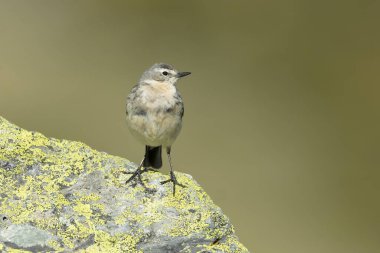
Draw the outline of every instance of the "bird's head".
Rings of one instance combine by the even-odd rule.
[[[163,63],[157,63],[144,72],[140,80],[140,82],[151,83],[155,82],[171,84],[171,85],[175,85],[178,79],[188,75],[192,73],[190,72],[180,72],[173,68],[171,65]]]

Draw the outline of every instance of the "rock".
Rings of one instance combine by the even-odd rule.
[[[47,249],[53,250],[48,246],[48,242],[55,239],[53,235],[50,233],[29,225],[18,224],[18,225],[13,224],[6,227],[0,231],[0,241],[4,242],[9,245],[12,245],[17,248],[21,248],[26,249],[32,251],[39,251]]]
[[[249,252],[246,248],[239,242],[228,219],[190,175],[177,172],[177,179],[188,187],[179,189],[173,197],[171,185],[161,185],[160,182],[169,177],[158,172],[146,172],[143,177],[150,188],[157,189],[154,193],[145,191],[140,185],[126,185],[125,182],[129,175],[122,173],[126,171],[134,171],[137,165],[125,159],[94,150],[82,143],[78,142],[48,138],[39,133],[23,130],[0,117],[0,252],[11,252],[22,249],[28,252],[138,252]]]

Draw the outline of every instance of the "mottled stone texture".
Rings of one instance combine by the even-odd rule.
[[[125,159],[94,150],[82,143],[78,142],[48,138],[39,133],[23,130],[0,117],[0,252],[155,252],[248,252],[235,236],[233,227],[228,219],[196,182],[187,174],[177,173],[178,180],[188,187],[179,189],[173,197],[171,185],[162,185],[158,183],[169,177],[158,172],[150,172],[143,175],[148,186],[156,189],[156,193],[148,193],[139,185],[125,185],[128,176],[122,171],[133,171],[137,166]]]

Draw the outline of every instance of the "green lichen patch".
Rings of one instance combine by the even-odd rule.
[[[198,184],[188,175],[176,172],[177,178],[187,188],[179,188],[173,197],[171,184],[163,185],[159,183],[168,177],[158,172],[144,173],[143,178],[148,186],[157,191],[153,193],[146,192],[140,185],[124,184],[129,175],[121,172],[137,169],[134,164],[125,159],[94,150],[82,143],[45,137],[41,134],[24,130],[12,124],[0,117],[0,217],[6,217],[0,223],[0,252],[30,252],[37,251],[74,252],[195,252],[243,252],[249,252],[237,240],[233,228],[228,219]],[[19,238],[1,236],[11,226],[16,229],[25,226],[42,234],[51,235],[42,244],[22,247]]]

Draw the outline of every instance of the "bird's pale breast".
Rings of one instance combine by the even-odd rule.
[[[176,88],[172,85],[157,82],[157,83],[145,85],[140,85],[135,92],[137,95],[133,97],[129,97],[127,103],[127,123],[133,135],[146,145],[153,146],[158,146],[162,145],[167,146],[171,146],[181,130],[183,105],[179,95],[177,93]]]

